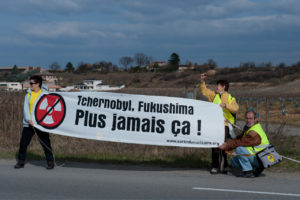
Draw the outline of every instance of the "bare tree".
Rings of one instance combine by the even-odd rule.
[[[77,73],[84,73],[88,72],[89,68],[88,70],[89,67],[89,64],[88,63],[80,62],[78,65],[77,69],[76,70]]]
[[[217,63],[212,59],[209,59],[207,62],[208,65],[210,69],[215,69],[217,67]]]
[[[125,69],[127,69],[130,64],[134,62],[132,61],[134,61],[132,57],[128,56],[123,56],[125,57],[121,57],[119,61],[120,64],[124,66]]]
[[[150,64],[153,60],[153,57],[152,56],[148,56],[148,58],[146,64]]]
[[[112,62],[101,61],[96,63],[93,65],[93,69],[94,68],[101,72],[106,73],[113,71],[113,66]]]
[[[60,69],[61,67],[58,62],[54,61],[56,62],[52,62],[49,67],[49,69],[55,71]]]
[[[136,53],[134,56],[134,61],[136,62],[137,66],[143,66],[148,63],[150,63],[150,61],[152,58],[147,56],[146,54],[142,53]]]

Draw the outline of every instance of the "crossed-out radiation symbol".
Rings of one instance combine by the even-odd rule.
[[[53,129],[58,127],[63,121],[65,117],[66,110],[66,106],[63,98],[59,95],[55,93],[49,93],[51,94],[46,94],[41,97],[37,103],[35,110],[35,117],[38,124],[47,129]]]

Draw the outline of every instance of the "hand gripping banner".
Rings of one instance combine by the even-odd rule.
[[[97,140],[141,144],[169,146],[194,147],[203,147],[207,148],[216,147],[224,142],[224,119],[222,109],[218,105],[208,102],[190,99],[170,97],[137,95],[102,92],[59,92],[57,93],[42,94],[35,104],[33,118],[35,127],[43,131],[50,132],[56,134],[74,137]]]

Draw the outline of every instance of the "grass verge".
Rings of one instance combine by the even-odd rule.
[[[104,142],[92,141],[71,138],[72,143],[82,143],[81,149],[74,152],[68,151],[68,147],[58,146],[54,144],[54,149],[55,157],[57,162],[65,162],[70,161],[79,162],[94,163],[117,164],[130,164],[137,165],[141,164],[146,165],[156,165],[166,167],[182,168],[209,169],[211,160],[210,156],[211,152],[210,149],[187,148],[173,147],[148,146],[144,145],[126,144],[105,142],[105,148],[102,143],[100,146],[104,147],[107,151],[101,151],[95,152],[91,149],[87,150],[86,148],[96,148],[99,144]],[[293,159],[300,160],[300,151],[299,147],[300,141],[298,136],[287,137],[276,135],[269,137],[271,142],[279,153],[285,156]],[[266,170],[275,171],[290,171],[288,172],[300,171],[300,164],[284,159],[282,162]],[[27,160],[45,160],[44,154],[40,145],[34,140],[33,143],[29,149],[27,156]],[[5,150],[1,147],[0,158],[12,159],[16,158],[17,153],[14,151]],[[61,138],[57,138],[53,141],[58,142]],[[66,145],[73,145],[69,143]],[[88,145],[90,143],[93,145]]]

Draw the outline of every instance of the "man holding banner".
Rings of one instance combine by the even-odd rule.
[[[54,169],[54,157],[53,157],[51,145],[49,137],[49,133],[39,130],[34,127],[34,123],[32,117],[34,112],[33,109],[35,101],[38,99],[42,92],[46,92],[48,88],[46,85],[42,84],[42,78],[39,76],[32,76],[29,83],[30,85],[30,89],[28,89],[28,92],[25,97],[24,103],[23,116],[24,114],[23,121],[23,129],[20,142],[18,157],[18,163],[14,166],[16,169],[23,168],[25,164],[26,154],[27,148],[34,134],[36,133],[45,153],[47,162],[47,169]]]
[[[209,101],[219,105],[222,107],[223,113],[225,120],[225,140],[229,139],[230,137],[229,132],[229,128],[230,124],[234,124],[236,119],[235,120],[235,115],[238,111],[239,107],[234,96],[233,98],[229,92],[228,94],[229,84],[226,80],[219,80],[217,83],[217,90],[213,91],[207,88],[205,82],[207,75],[206,73],[200,75],[201,81],[200,88],[201,92]],[[211,174],[217,174],[218,172],[225,173],[226,173],[226,169],[228,165],[227,162],[227,156],[225,152],[224,151],[217,148],[212,148],[212,167],[210,171]],[[221,157],[221,161],[220,163],[220,159]]]

